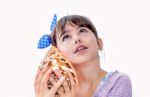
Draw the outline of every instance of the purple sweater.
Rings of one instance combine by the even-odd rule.
[[[105,78],[106,79],[103,84],[104,85],[101,85],[101,81],[100,83],[96,90],[94,96],[92,97],[132,97],[132,88],[130,78],[129,79],[128,75],[122,73],[115,71],[117,72],[114,72],[109,75],[108,75],[107,79]]]

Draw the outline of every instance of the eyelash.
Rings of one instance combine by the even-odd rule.
[[[82,28],[79,30],[81,34],[81,32],[84,33],[82,32],[87,32],[87,30],[83,28]]]
[[[62,37],[62,41],[64,41],[64,40],[69,38],[70,37],[67,33],[67,35],[65,35]]]
[[[70,38],[71,37],[67,34],[62,37],[62,41],[66,41],[64,40]],[[79,33],[85,33],[83,32],[87,33],[87,30],[85,28],[81,28],[79,31]]]

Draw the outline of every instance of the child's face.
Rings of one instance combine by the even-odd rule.
[[[97,40],[93,32],[87,28],[85,27],[80,27],[76,26],[66,25],[65,28],[65,32],[61,33],[58,37],[58,35],[56,36],[57,42],[57,48],[69,59],[72,64],[82,64],[90,62],[92,60],[93,60],[98,57],[98,50],[99,48]]]

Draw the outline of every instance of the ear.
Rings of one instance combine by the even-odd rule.
[[[103,50],[103,43],[101,39],[102,38],[98,38],[97,40],[98,48],[99,50]]]

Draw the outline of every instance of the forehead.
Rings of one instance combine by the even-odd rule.
[[[80,27],[76,25],[70,25],[66,24],[64,28],[64,31],[62,33],[70,32],[71,30],[78,29]]]
[[[56,32],[56,36],[59,37],[66,33],[71,32],[72,29],[78,29],[79,27],[79,26],[72,23],[66,23],[63,28],[57,30],[60,30]]]
[[[66,29],[66,25],[68,25],[74,27],[85,27],[89,28],[91,26],[91,22],[85,17],[80,16],[76,15],[72,15],[70,16],[66,16],[60,19],[57,24],[56,27],[55,35],[58,36],[59,36],[64,33]]]

